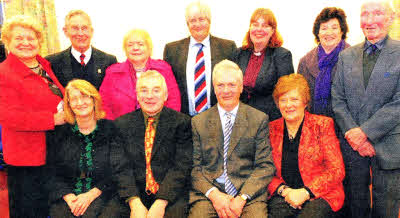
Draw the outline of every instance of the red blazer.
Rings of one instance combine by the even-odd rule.
[[[333,211],[337,211],[342,207],[345,197],[342,182],[345,176],[345,172],[343,160],[338,140],[335,134],[334,123],[332,119],[324,116],[311,114],[306,111],[300,139],[298,154],[299,169],[304,185],[308,187],[315,196],[315,199],[322,198],[328,202]],[[280,184],[286,182],[282,179],[281,172],[282,150],[284,130],[284,121],[281,117],[280,119],[270,122],[270,141],[272,148],[272,152],[274,163],[276,167],[276,175],[272,180],[268,187],[268,192],[272,195]]]
[[[4,159],[7,164],[18,166],[39,166],[45,164],[46,146],[45,131],[54,129],[54,119],[53,115],[57,112],[57,106],[62,99],[52,93],[47,84],[41,77],[33,72],[14,55],[10,53],[5,61],[0,64],[0,123],[2,126],[2,138]],[[55,76],[51,69],[50,63],[38,55],[37,59],[51,78],[64,94],[64,89]]]

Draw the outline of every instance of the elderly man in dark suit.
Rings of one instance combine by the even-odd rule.
[[[400,202],[400,75],[400,42],[391,39],[387,34],[394,17],[394,13],[388,2],[380,1],[371,1],[363,4],[361,8],[361,27],[366,38],[365,42],[356,45],[345,50],[340,54],[335,78],[332,87],[332,103],[336,121],[344,134],[348,144],[342,148],[343,156],[345,162],[346,172],[345,188],[347,205],[352,213],[346,217],[369,217],[370,207],[369,193],[370,173],[370,166],[372,170],[373,200],[372,217],[398,217]]]
[[[190,173],[192,165],[192,137],[190,117],[184,114],[163,106],[168,96],[167,88],[164,77],[156,71],[147,71],[140,76],[137,82],[136,89],[139,103],[142,108],[122,116],[116,119],[116,125],[120,128],[123,135],[126,136],[126,152],[132,163],[131,164],[134,174],[133,179],[130,183],[126,181],[120,181],[120,184],[128,184],[128,186],[122,188],[122,192],[121,197],[126,199],[131,211],[131,217],[164,217],[186,217],[188,198]]]
[[[195,218],[202,217],[267,217],[267,186],[274,175],[275,169],[271,155],[271,149],[268,137],[268,116],[264,113],[238,101],[243,88],[243,76],[239,67],[231,61],[224,60],[215,66],[213,73],[213,84],[218,103],[210,109],[192,118],[193,140],[193,157],[194,167],[192,171],[192,189],[190,193],[190,207],[189,217]]]
[[[180,90],[182,106],[181,111],[192,116],[206,110],[212,106],[217,102],[211,83],[212,79],[211,74],[215,64],[225,59],[232,59],[237,46],[233,41],[223,39],[210,35],[210,29],[211,15],[210,8],[206,5],[200,2],[193,2],[187,6],[185,15],[188,28],[191,36],[187,38],[167,44],[164,49],[164,60],[168,62],[171,66]]]
[[[63,28],[64,33],[70,40],[72,46],[65,50],[55,54],[47,56],[46,59],[51,63],[53,72],[54,72],[57,78],[64,87],[68,84],[68,82],[75,78],[83,79],[88,81],[98,89],[103,81],[105,75],[105,71],[107,67],[117,62],[116,57],[101,51],[91,46],[91,41],[93,34],[93,30],[90,17],[83,10],[71,10],[66,16],[65,21],[65,25]]]

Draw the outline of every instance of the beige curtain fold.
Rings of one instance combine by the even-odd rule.
[[[42,25],[43,29],[43,41],[40,53],[41,56],[44,56],[60,51],[59,36],[57,29],[57,23],[54,4],[54,0],[2,0],[5,4],[5,19],[9,18],[13,16],[23,14],[31,16],[38,20],[38,22]]]

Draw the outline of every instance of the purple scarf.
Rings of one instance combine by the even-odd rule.
[[[345,48],[345,44],[344,40],[341,40],[337,47],[330,53],[326,54],[320,43],[318,47],[318,60],[319,60],[318,64],[320,71],[315,81],[314,97],[313,106],[313,113],[318,114],[330,115],[331,111],[329,107],[331,98],[331,78],[332,74],[331,73],[333,68],[336,64],[338,60],[338,56],[341,51]]]

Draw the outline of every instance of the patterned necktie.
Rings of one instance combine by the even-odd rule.
[[[85,61],[84,63],[85,56],[86,55],[82,53],[80,56],[80,62],[81,60],[80,64],[83,66],[85,66]]]
[[[153,117],[149,117],[147,121],[147,127],[145,133],[145,150],[146,170],[146,191],[147,195],[156,194],[159,188],[159,184],[156,182],[152,173],[151,166],[151,156],[155,134],[155,130],[152,124],[154,123],[154,119]]]
[[[205,64],[203,48],[203,44],[199,43],[195,45],[197,45],[200,47],[196,57],[196,60],[194,74],[195,96],[195,110],[198,114],[199,113],[208,109],[207,100],[206,76],[205,69]]]
[[[234,186],[230,180],[227,173],[227,162],[229,146],[231,133],[232,133],[232,129],[233,125],[231,119],[231,113],[227,112],[224,114],[226,115],[226,119],[224,135],[224,164],[223,173],[225,176],[225,189],[226,193],[232,196],[236,196],[237,192],[236,188]]]
[[[370,51],[369,55],[374,55],[375,53],[378,49],[376,45],[375,44],[371,44],[370,47]]]

